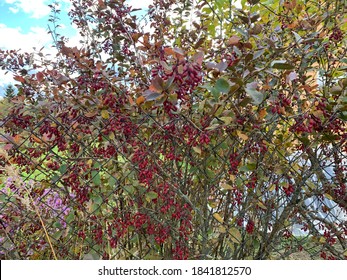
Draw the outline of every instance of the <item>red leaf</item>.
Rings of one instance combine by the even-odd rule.
[[[180,55],[183,56],[184,56],[184,52],[181,48],[175,47],[173,49],[175,53]]]
[[[2,148],[6,151],[8,151],[12,149],[13,145],[11,144],[7,144]]]
[[[21,76],[14,76],[14,80],[18,81],[22,83],[25,83],[25,79]]]
[[[36,72],[36,77],[39,82],[42,82],[44,79],[44,74],[42,72],[38,72],[37,74]]]
[[[158,76],[156,76],[152,81],[152,82],[149,88],[151,91],[158,92],[162,92],[164,88],[164,81]]]
[[[228,66],[228,63],[223,61],[221,63],[220,61],[217,65],[216,63],[216,70],[217,68],[219,72],[221,72],[225,70]]]
[[[149,90],[146,90],[143,95],[147,101],[151,101],[155,100],[162,95],[160,93]]]
[[[234,35],[235,36],[230,37],[228,41],[228,45],[237,45],[239,43],[240,39],[238,36]]]
[[[165,54],[168,55],[174,55],[175,52],[174,52],[172,48],[168,47],[165,47],[164,50]]]
[[[201,66],[203,61],[204,55],[204,53],[203,52],[199,52],[195,54],[194,53],[193,59],[195,62]]]

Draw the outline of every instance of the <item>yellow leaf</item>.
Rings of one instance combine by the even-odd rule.
[[[209,201],[209,205],[211,208],[215,208],[219,205],[214,201]]]
[[[96,111],[92,112],[89,112],[85,114],[85,117],[90,118],[91,118],[97,115],[99,113]]]
[[[136,103],[138,106],[145,102],[145,97],[143,96],[141,96],[136,99]]]
[[[222,183],[221,186],[222,188],[226,190],[230,190],[234,189],[233,186],[230,185],[226,183]]]
[[[333,197],[330,195],[326,193],[323,195],[330,200],[333,200]]]
[[[201,148],[197,147],[193,147],[193,150],[200,155],[201,155],[201,152],[202,154]]]
[[[276,185],[274,184],[272,184],[269,188],[270,193],[271,192],[275,189]]]
[[[265,210],[268,208],[262,203],[264,202],[258,201],[258,206],[263,209]]]
[[[219,228],[219,230],[221,233],[225,233],[226,232],[226,228],[225,227],[221,225]]]
[[[266,110],[265,109],[261,109],[258,114],[259,120],[265,119],[264,118],[267,114]]]
[[[213,216],[218,222],[223,223],[223,219],[218,213],[214,213]]]
[[[31,139],[35,142],[41,144],[43,141],[39,138],[34,135],[31,135]]]
[[[234,183],[236,178],[236,176],[232,174],[229,175],[231,176],[229,176],[231,181]]]
[[[246,141],[248,138],[248,136],[247,135],[242,133],[241,131],[237,131],[237,134],[241,139]]]
[[[316,117],[319,118],[323,116],[323,111],[321,110],[315,110],[311,113]]]
[[[233,118],[231,117],[220,117],[219,119],[223,121],[225,124],[226,125],[228,125],[232,122]]]
[[[219,205],[214,201],[209,201],[208,205],[212,208],[215,208]]]
[[[109,139],[111,140],[115,140],[115,134],[113,132],[109,134]]]
[[[240,231],[236,228],[233,228],[229,229],[230,238],[234,243],[238,243],[238,245],[241,241],[242,237]]]
[[[107,110],[102,110],[101,113],[102,118],[107,119],[109,119],[110,115],[109,117],[109,114]]]
[[[76,128],[80,125],[79,124],[76,120],[72,125],[73,130],[74,129],[78,129]]]

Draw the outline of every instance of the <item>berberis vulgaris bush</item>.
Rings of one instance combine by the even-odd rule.
[[[287,1],[243,0],[238,4],[233,1],[185,0],[155,0],[146,10],[138,11],[121,0],[73,1],[69,15],[83,39],[80,45],[72,46],[66,37],[58,34],[59,8],[57,4],[51,5],[50,30],[58,53],[52,59],[43,53],[24,53],[19,50],[0,50],[0,66],[14,75],[18,92],[12,100],[8,115],[1,119],[0,258],[45,259],[269,259],[304,258],[345,259],[347,255],[346,171],[347,147],[346,7],[344,1]]]

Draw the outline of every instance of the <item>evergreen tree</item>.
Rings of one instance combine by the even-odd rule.
[[[8,100],[10,100],[16,96],[15,92],[15,88],[11,85],[8,85],[5,90],[5,98]]]

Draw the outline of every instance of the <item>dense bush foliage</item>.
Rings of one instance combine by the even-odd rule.
[[[51,30],[57,49],[57,56],[51,59],[39,53],[32,54],[6,50],[0,50],[0,67],[13,72],[19,95],[12,99],[10,113],[1,120],[2,193],[0,197],[2,258],[117,259],[259,259],[286,258],[295,252],[306,251],[311,258],[340,259],[346,258],[346,181],[347,139],[346,126],[347,112],[346,43],[347,19],[344,1],[310,1],[256,0],[242,1],[242,9],[237,9],[232,1],[155,0],[146,13],[135,11],[122,0],[73,1],[70,17],[84,39],[80,46],[71,46],[66,38]],[[52,24],[58,21],[58,5],[52,5]]]

